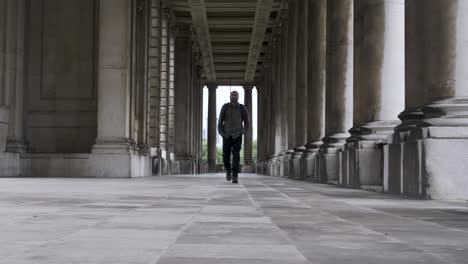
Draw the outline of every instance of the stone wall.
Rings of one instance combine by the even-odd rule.
[[[89,153],[96,138],[97,130],[97,116],[96,53],[96,5],[95,0],[70,0],[64,1],[42,0],[29,1],[27,8],[28,25],[27,40],[27,66],[26,107],[27,111],[26,124],[26,137],[30,144],[31,152],[50,153]]]

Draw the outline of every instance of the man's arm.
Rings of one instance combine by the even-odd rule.
[[[224,123],[226,111],[224,104],[223,107],[221,109],[218,120],[218,132],[223,138],[225,137],[224,128]]]
[[[249,117],[249,113],[247,108],[244,105],[243,109],[244,108],[243,114],[244,130],[247,131],[251,129]]]

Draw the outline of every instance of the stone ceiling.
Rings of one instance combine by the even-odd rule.
[[[173,10],[177,23],[192,25],[201,52],[205,71],[205,77],[208,82],[216,82],[220,84],[237,84],[252,83],[259,76],[262,63],[265,59],[265,55],[272,37],[272,33],[278,21],[279,15],[286,5],[284,0],[167,0],[166,2]]]

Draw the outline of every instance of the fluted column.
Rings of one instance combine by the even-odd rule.
[[[280,52],[281,60],[281,68],[280,72],[281,76],[280,104],[279,106],[280,108],[282,118],[281,119],[281,148],[284,153],[288,148],[288,122],[289,118],[288,109],[288,95],[289,91],[288,80],[288,54],[289,48],[288,37],[288,18],[287,13],[283,18],[280,37],[282,38],[282,43]]]
[[[308,39],[308,30],[301,30],[300,33],[296,34],[297,39],[296,42],[296,81],[295,120],[296,124],[295,129],[295,146],[299,151],[303,151],[307,142],[307,86],[308,72],[307,63],[308,45],[307,47]],[[308,4],[309,0],[296,0],[297,20],[296,26],[301,28],[308,24]],[[297,32],[299,32],[299,28],[296,28]]]
[[[252,142],[253,138],[252,119],[252,95],[253,85],[245,85],[243,86],[244,90],[244,104],[248,111],[250,127],[249,128],[246,132],[244,139],[244,159],[243,163],[244,163],[244,172],[252,173],[253,172],[252,161],[253,163],[252,156]]]
[[[340,173],[340,153],[349,135],[348,130],[352,127],[353,107],[353,25],[354,19],[353,0],[329,0],[327,4],[327,69],[326,80],[327,84],[326,93],[326,125],[324,143],[323,147],[325,155],[324,163],[325,167],[325,176],[328,181],[337,181]]]
[[[281,141],[282,135],[282,128],[281,130],[282,123],[281,102],[281,83],[283,76],[281,72],[281,66],[283,62],[281,54],[281,50],[283,45],[282,36],[279,35],[279,32],[277,32],[276,38],[276,44],[273,50],[274,61],[275,75],[276,75],[273,94],[273,99],[274,109],[273,107],[274,115],[274,131],[275,135],[274,142],[274,152],[275,156],[281,153],[282,149]],[[275,159],[275,167],[277,162]]]
[[[468,168],[468,154],[466,150],[468,146],[468,53],[467,49],[468,35],[468,2],[463,0],[450,0],[446,1],[438,0],[407,0],[406,25],[406,111],[400,115],[403,122],[402,126],[397,128],[393,143],[399,145],[398,165],[403,169],[395,173],[401,179],[400,192],[428,196],[435,199],[451,199],[468,200],[468,180],[466,172]]]
[[[342,184],[349,186],[360,186],[366,188],[370,186],[381,187],[383,178],[383,160],[387,157],[382,148],[387,142],[388,136],[392,134],[395,127],[401,122],[396,118],[404,107],[405,67],[405,37],[404,0],[361,0],[355,2],[355,29],[354,102],[354,126],[350,131],[352,135],[348,140],[343,158],[342,168],[345,168],[342,179]]]
[[[192,49],[191,45],[189,32],[178,31],[179,32],[175,40],[174,77],[174,121],[174,157],[179,166],[175,166],[171,169],[173,174],[191,174],[191,153],[190,144],[192,144],[193,137],[190,136],[190,120],[194,118],[192,117],[193,110],[189,108],[191,104],[189,100],[194,99],[190,92],[192,83],[191,78],[192,63],[191,58]]]
[[[288,120],[287,124],[288,128],[287,132],[288,138],[288,150],[285,157],[285,168],[287,176],[292,177],[294,176],[294,169],[293,162],[294,152],[293,150],[296,146],[296,139],[295,135],[296,125],[296,68],[296,58],[298,23],[297,16],[296,1],[289,1],[288,18],[288,63],[288,94],[287,98],[288,106],[287,113],[288,111]]]
[[[265,75],[264,88],[265,92],[264,93],[264,115],[265,121],[264,119],[265,135],[265,145],[266,161],[267,159],[266,166],[266,174],[271,176],[270,166],[274,148],[273,147],[272,142],[274,142],[272,139],[273,135],[272,116],[271,112],[272,102],[271,92],[272,90],[272,71],[271,58],[271,54],[266,54],[266,63],[264,66]]]
[[[208,169],[210,173],[217,172],[216,151],[217,124],[216,100],[216,92],[218,85],[211,83],[207,85],[209,93],[208,97],[208,156]]]
[[[295,178],[305,178],[305,162],[303,158],[306,149],[305,146],[307,143],[307,81],[308,77],[307,64],[308,58],[307,60],[308,49],[307,44],[308,40],[307,36],[308,34],[308,30],[300,30],[304,25],[308,26],[308,4],[309,0],[296,0],[296,10],[297,20],[296,24],[297,28],[296,41],[296,67],[295,116],[295,145],[293,162],[294,170],[293,168]]]
[[[257,105],[258,109],[257,116],[257,162],[257,168],[256,173],[264,174],[263,167],[265,161],[264,146],[264,135],[265,131],[264,126],[264,94],[263,81],[256,82],[257,94]]]
[[[307,164],[306,177],[311,180],[318,182],[322,181],[319,177],[320,165],[317,154],[322,143],[322,139],[325,135],[325,105],[326,71],[326,49],[327,0],[313,0],[309,2],[308,39],[308,65],[307,120]]]
[[[279,121],[278,116],[279,112],[277,107],[279,87],[279,79],[278,58],[275,51],[278,49],[278,39],[276,34],[274,31],[272,39],[271,48],[269,52],[269,56],[271,60],[271,66],[270,68],[271,76],[269,96],[271,99],[269,100],[270,108],[270,120],[269,124],[270,136],[270,155],[269,168],[271,177],[276,175],[277,148],[277,141],[279,137],[279,131],[276,127],[279,125]]]
[[[296,3],[294,0],[289,2],[288,37],[289,41],[288,46],[289,51],[288,58],[288,100],[288,148],[292,149],[296,146],[295,139],[295,129],[296,93],[296,65],[297,33],[297,16]]]

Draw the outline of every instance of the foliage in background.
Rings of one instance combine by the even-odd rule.
[[[208,160],[207,151],[207,141],[205,138],[202,143],[202,159],[204,160]],[[216,150],[216,159],[218,164],[223,164],[222,157],[222,147],[218,147],[217,145]],[[253,140],[252,145],[252,155],[253,161],[256,161],[257,159],[257,141],[255,140]],[[242,144],[242,149],[240,154],[241,162],[243,161],[244,157],[243,145]]]

